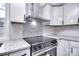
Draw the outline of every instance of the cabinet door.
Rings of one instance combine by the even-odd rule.
[[[79,48],[77,47],[71,47],[70,50],[71,51],[70,54],[72,56],[79,56]]]
[[[10,6],[10,19],[11,21],[20,22],[24,22],[24,18],[25,10],[25,3],[11,3]]]
[[[57,51],[57,56],[69,56],[69,41],[63,40],[58,40],[58,44]]]
[[[63,7],[52,7],[53,9],[52,8],[53,12],[52,17],[50,24],[55,25],[62,25],[63,17]]]
[[[77,3],[72,4],[74,3],[69,3],[71,4],[66,4],[64,7],[64,24],[74,24],[78,23],[79,11],[79,4]]]
[[[49,5],[44,5],[46,6],[42,7],[42,13],[41,17],[48,20],[52,19],[52,13],[53,11],[51,6]]]
[[[70,42],[70,55],[73,56],[79,56],[79,45],[78,47],[79,43],[79,42]]]
[[[26,49],[26,50],[19,51],[9,54],[9,56],[30,56],[30,49]]]

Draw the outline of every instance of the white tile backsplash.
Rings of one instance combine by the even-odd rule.
[[[79,37],[79,25],[75,26],[69,26],[57,27],[55,29],[55,33],[59,35],[63,35],[70,36]]]
[[[13,24],[11,28],[11,35],[10,33],[11,39],[20,39],[24,37],[22,36],[27,37],[39,36],[43,35],[44,36],[57,34],[58,35],[64,35],[68,36],[79,37],[79,25],[75,26],[68,26],[56,27],[48,26],[44,26],[40,23],[37,23],[39,24],[35,27],[28,23],[27,22],[24,26],[21,24],[22,25],[18,24]]]
[[[21,24],[11,24],[11,26],[10,30],[11,28],[10,33],[10,39],[22,39],[23,37],[23,25]]]
[[[23,36],[25,37],[29,37],[38,36],[42,36],[42,23],[38,22],[37,23],[36,25],[32,25],[30,21],[29,23],[28,21],[24,24],[23,29]]]
[[[43,36],[51,35],[56,34],[53,32],[55,32],[53,27],[47,26],[43,26]]]

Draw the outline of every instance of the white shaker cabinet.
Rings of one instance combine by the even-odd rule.
[[[51,9],[52,15],[51,16],[52,18],[50,22],[51,25],[62,25],[63,23],[63,19],[64,21],[63,16],[63,7],[52,7],[52,11]]]
[[[79,56],[79,42],[70,42],[70,56]]]
[[[51,6],[47,4],[47,6],[46,4],[43,8],[42,6],[42,13],[41,17],[45,19],[50,20],[52,19],[52,13],[53,11]]]
[[[57,51],[57,56],[69,56],[69,50],[70,52],[69,47],[69,41],[63,40],[58,40],[58,44]]]
[[[42,8],[42,12],[41,10],[42,14],[41,17],[45,19],[46,19],[50,20],[50,24],[48,25],[62,25],[63,19],[63,7],[52,7],[52,6],[48,4],[43,7]]]
[[[64,24],[77,24],[78,23],[79,11],[79,4],[75,3],[73,3],[75,4],[72,3],[64,5]]]
[[[24,21],[25,9],[25,3],[10,3],[10,18],[11,22],[17,22],[24,23],[26,21]]]
[[[62,39],[58,40],[57,52],[57,56],[79,56],[79,42],[71,41],[67,40],[69,39],[65,40]]]
[[[8,54],[8,56],[30,56],[30,48],[28,49],[24,49],[26,50],[19,51],[12,53]]]
[[[72,47],[70,48],[71,50],[70,56],[79,56],[79,47]]]

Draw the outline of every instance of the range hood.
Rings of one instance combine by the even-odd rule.
[[[35,16],[27,16],[26,18],[26,22],[28,20],[29,21],[36,20],[37,21],[46,22],[50,22],[50,20],[42,18],[43,17]]]
[[[64,6],[66,4],[64,3],[49,3],[49,5],[53,7],[57,7]]]
[[[46,6],[47,4],[53,7],[58,7],[63,6],[67,3],[39,3],[39,6],[42,7]]]

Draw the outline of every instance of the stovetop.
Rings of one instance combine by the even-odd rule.
[[[55,39],[50,38],[48,37],[40,36],[36,36],[34,37],[25,38],[23,39],[29,43],[29,44],[34,45],[40,44],[46,42],[52,42],[52,40],[57,40]]]

